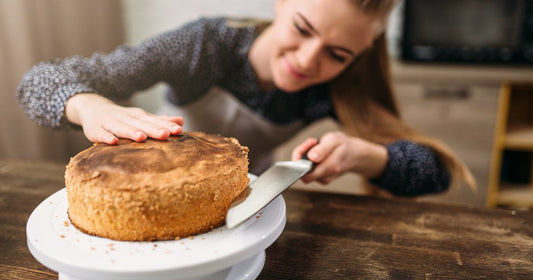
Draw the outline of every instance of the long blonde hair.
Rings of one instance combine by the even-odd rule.
[[[373,47],[366,51],[339,76],[330,83],[330,91],[337,116],[346,133],[352,136],[387,145],[397,140],[406,139],[427,147],[435,151],[438,158],[450,173],[453,179],[452,184],[456,185],[463,182],[475,190],[475,179],[467,167],[444,143],[423,134],[415,130],[402,121],[391,83],[389,61],[385,33],[377,37]],[[396,0],[349,0],[364,12],[372,13],[386,18],[395,4]]]
[[[383,33],[375,39],[373,47],[362,54],[340,75],[330,83],[330,90],[336,114],[343,128],[348,135],[387,145],[397,140],[406,139],[425,146],[434,150],[440,161],[451,174],[454,186],[462,181],[475,190],[475,180],[468,168],[460,160],[444,143],[420,133],[410,127],[402,121],[398,107],[391,84],[389,61],[385,34]],[[398,1],[394,0],[348,0],[357,8],[366,13],[373,15],[382,20],[383,27],[385,27],[387,18]],[[271,22],[270,20],[244,19],[234,20],[228,20],[228,25],[236,27],[247,27],[252,25],[257,27],[257,34],[261,33]]]

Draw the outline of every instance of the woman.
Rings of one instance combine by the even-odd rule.
[[[315,169],[303,178],[304,182],[317,181],[326,184],[344,172],[355,172],[369,179],[372,183],[397,195],[415,195],[444,191],[450,184],[450,177],[458,181],[462,180],[473,186],[473,179],[464,165],[444,146],[411,130],[401,122],[390,85],[384,35],[387,18],[394,5],[395,0],[338,0],[333,3],[328,0],[277,0],[275,4],[275,20],[270,24],[219,18],[198,20],[178,29],[154,37],[135,47],[121,47],[108,55],[96,54],[89,58],[76,57],[39,64],[22,79],[17,98],[30,118],[43,125],[59,127],[71,124],[80,125],[89,141],[115,144],[121,137],[143,142],[147,137],[162,139],[182,132],[185,118],[189,128],[236,137],[243,144],[249,146],[252,171],[259,173],[268,165],[272,149],[315,120],[327,117],[337,119],[343,126],[346,133],[334,132],[325,134],[320,140],[309,139],[297,146],[292,153],[292,159],[299,159],[306,150],[309,158],[317,164]],[[122,107],[111,101],[125,98],[160,81],[169,84],[168,103],[161,111],[164,116],[152,115],[138,108]]]

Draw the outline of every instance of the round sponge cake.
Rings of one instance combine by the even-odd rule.
[[[65,179],[68,201],[68,215],[72,224],[85,233],[117,240],[140,241],[177,239],[205,232],[224,224],[226,213],[233,200],[248,186],[248,148],[240,145],[237,139],[197,132],[189,132],[163,141],[150,139],[140,143],[122,138],[117,145],[96,144],[72,158],[66,168]]]

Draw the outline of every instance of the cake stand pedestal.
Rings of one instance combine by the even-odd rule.
[[[230,268],[228,268],[220,271],[210,275],[202,276],[195,278],[186,278],[192,280],[251,280],[256,279],[259,275],[263,267],[265,260],[265,253],[264,251]],[[86,279],[72,277],[59,273],[58,280],[84,280]],[[174,278],[177,280],[181,280],[184,278]]]
[[[34,257],[45,266],[57,272],[60,280],[139,280],[143,279],[160,280],[174,280],[255,279],[262,270],[265,259],[265,250],[279,237],[286,223],[286,207],[283,197],[279,196],[254,216],[237,227],[230,229],[224,226],[214,229],[207,233],[177,240],[146,242],[133,242],[117,241],[85,234],[71,224],[67,214],[68,205],[65,188],[46,198],[31,214],[26,227],[28,248]]]

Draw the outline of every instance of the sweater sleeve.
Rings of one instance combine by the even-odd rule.
[[[175,30],[159,34],[134,47],[124,45],[107,54],[97,53],[87,58],[79,56],[43,62],[35,66],[23,76],[18,88],[16,97],[18,102],[30,119],[43,126],[56,127],[65,126],[67,122],[63,115],[67,100],[73,95],[83,92],[95,92],[113,100],[118,100],[128,98],[137,91],[145,89],[159,82],[165,82],[176,88],[181,89],[179,98],[185,102],[197,98],[196,94],[207,88],[219,79],[224,71],[219,67],[226,66],[224,52],[225,43],[232,38],[227,34],[228,29],[221,28],[224,22],[222,18],[216,19],[200,19]],[[190,81],[202,81],[195,83]]]
[[[409,141],[402,140],[394,142],[387,146],[389,158],[386,168],[381,176],[370,180],[371,183],[396,195],[401,196],[413,196],[446,191],[449,187],[451,178],[449,173],[441,164],[433,151],[427,147],[419,145]]]

